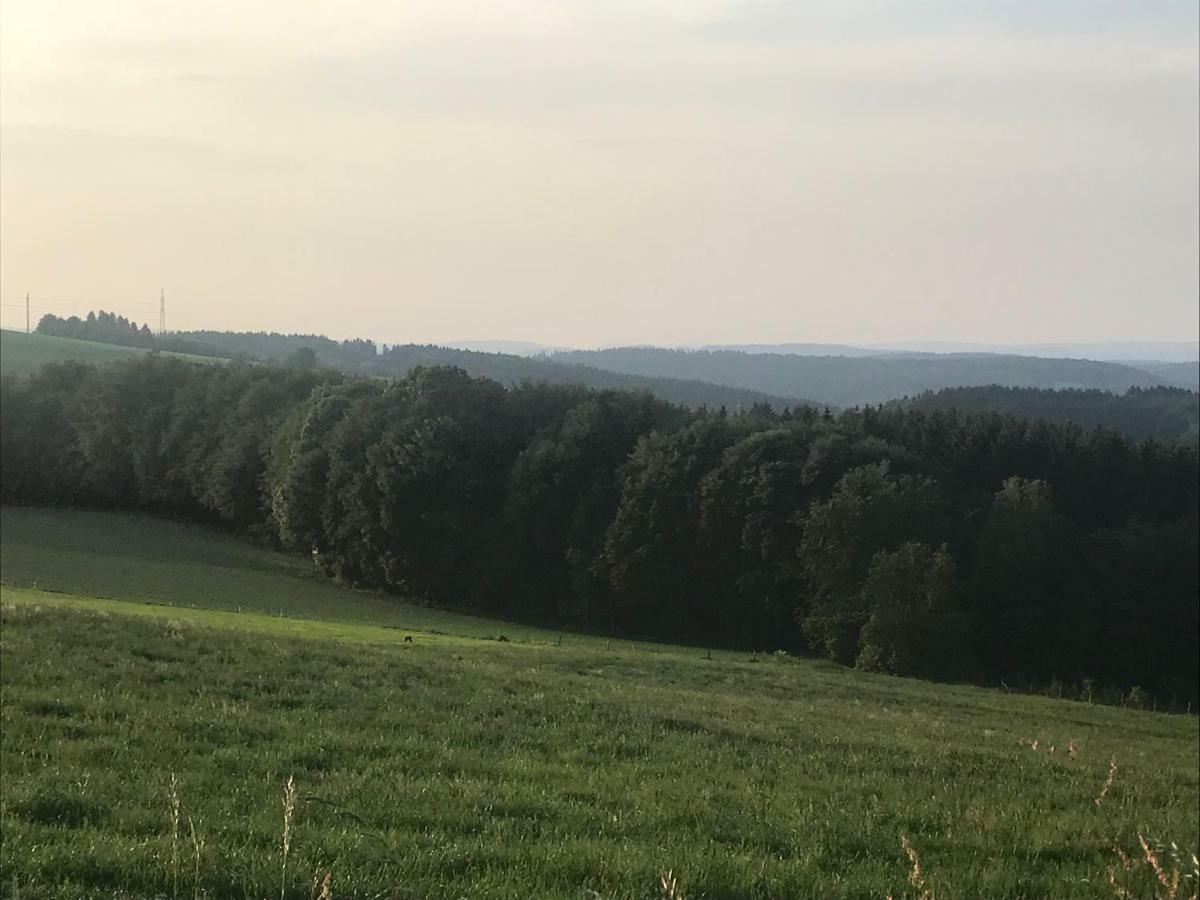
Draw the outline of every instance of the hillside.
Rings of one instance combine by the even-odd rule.
[[[607,350],[558,353],[551,357],[555,362],[582,364],[613,371],[650,377],[668,374],[681,378],[702,380],[789,397],[807,397],[818,402],[843,407],[876,403],[949,387],[996,385],[1050,389],[1076,388],[1123,392],[1131,387],[1188,386],[1125,364],[1082,360],[982,354],[902,355],[859,357],[753,353],[733,351],[691,351],[654,348],[617,348]]]
[[[36,372],[47,363],[73,361],[88,364],[104,364],[143,356],[153,351],[143,349],[36,333],[30,334],[7,330],[0,330],[0,376],[10,376],[25,377]],[[174,353],[163,353],[163,355],[200,362],[212,362],[210,358]]]
[[[939,897],[1108,896],[1108,877],[1140,896],[1156,883],[1138,842],[1148,833],[1168,873],[1191,866],[1172,857],[1169,845],[1197,846],[1197,737],[1194,718],[863,674],[804,660],[514,631],[509,624],[461,617],[363,624],[379,611],[371,597],[329,586],[322,621],[303,618],[290,599],[303,578],[291,561],[203,532],[131,517],[5,509],[4,585],[0,587],[4,851],[0,879],[20,895],[54,900],[156,896],[315,896],[326,875],[336,897],[906,897],[916,858],[922,885]],[[68,595],[10,586],[17,573],[69,589]],[[158,567],[153,605],[136,584],[153,559]],[[286,858],[281,849],[282,802],[293,785]],[[109,559],[106,586],[87,587],[98,559]],[[167,580],[167,561],[183,566],[174,591]],[[1113,846],[1138,861],[1127,872]],[[128,600],[113,580],[128,577]],[[237,613],[231,599],[253,600]]]

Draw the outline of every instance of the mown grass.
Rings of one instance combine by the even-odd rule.
[[[30,334],[9,330],[0,330],[0,376],[13,375],[23,377],[34,374],[45,364],[72,361],[88,364],[99,365],[138,357],[151,351],[142,348],[128,347],[35,333]],[[196,362],[211,363],[218,361],[208,357],[168,352],[162,354]]]
[[[294,586],[311,582],[291,561],[199,531],[120,517],[4,510],[2,571],[84,583],[94,563],[117,597],[122,564],[147,592],[176,567],[179,592],[215,593],[205,583],[305,598],[319,618],[219,609],[133,594],[139,602],[0,587],[0,895],[30,898],[316,896],[327,872],[333,897],[663,897],[662,874],[670,869],[688,898],[917,897],[904,839],[919,859],[926,888],[937,897],[1112,897],[1108,871],[1147,897],[1156,881],[1146,866],[1127,874],[1113,848],[1140,859],[1139,833],[1192,850],[1200,839],[1197,719],[867,675],[808,661],[616,642],[513,630],[507,625],[417,609],[324,584],[309,596]],[[297,789],[286,870],[282,850],[283,790],[290,776]],[[368,624],[379,603],[395,617],[392,628]],[[128,541],[144,529],[158,529],[160,545]],[[1115,757],[1117,769],[1102,803],[1096,804]],[[172,778],[180,816],[173,826]]]

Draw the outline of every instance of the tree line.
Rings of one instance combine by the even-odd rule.
[[[145,348],[156,347],[157,339],[146,324],[140,325],[122,315],[102,310],[90,312],[83,318],[75,316],[61,318],[52,314],[45,315],[39,320],[37,331],[41,333],[70,338],[96,341],[118,345]]]
[[[1198,676],[1198,470],[1196,449],[992,413],[869,407],[835,415],[805,407],[778,413],[764,403],[736,415],[678,407],[644,394],[529,382],[509,387],[447,367],[418,368],[395,380],[367,379],[310,367],[238,364],[209,366],[152,356],[100,368],[64,363],[0,386],[0,498],[3,502],[136,509],[222,525],[307,555],[330,577],[447,607],[625,635],[718,646],[812,654],[873,671],[990,683],[1089,682],[1195,702]]]

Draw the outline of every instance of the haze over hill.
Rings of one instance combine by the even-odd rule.
[[[562,346],[550,346],[531,341],[513,340],[453,340],[449,341],[433,341],[434,345],[448,348],[489,353],[499,353],[523,356],[534,356],[543,355],[555,352],[572,350],[577,348]],[[399,345],[407,342],[398,340]]]
[[[1135,364],[1142,361],[1197,364],[1200,359],[1200,342],[1191,341],[1122,341],[1043,343],[1002,343],[935,341],[901,341],[876,345],[876,350],[887,350],[936,353],[981,353],[1128,362]]]
[[[124,317],[102,311],[85,319],[45,316],[39,324],[39,339],[58,336],[221,357],[285,361],[302,352],[311,353],[312,362],[356,374],[398,378],[417,366],[448,365],[509,385],[526,381],[581,385],[592,388],[645,390],[663,399],[691,407],[742,409],[764,402],[778,410],[799,404],[823,404],[838,407],[878,403],[941,389],[993,385],[1019,388],[1097,390],[1120,394],[1131,388],[1172,387],[1196,391],[1198,370],[1194,364],[1161,362],[1137,364],[992,354],[943,354],[865,350],[834,345],[780,345],[812,354],[747,352],[730,350],[688,350],[642,347],[520,355],[414,344],[380,345],[366,338],[339,342],[323,336],[209,331],[179,332],[158,336]],[[10,344],[25,336],[9,333]]]
[[[1193,364],[1200,365],[1200,343],[1193,341],[1157,341],[1006,344],[1002,343],[931,341],[900,341],[870,344],[830,343],[797,341],[773,343],[719,343],[696,345],[664,345],[661,349],[690,350],[729,350],[750,353],[764,353],[812,356],[882,356],[898,354],[948,354],[975,353],[1109,361]],[[611,346],[554,346],[527,340],[438,340],[433,344],[452,348],[523,355],[546,355],[560,352],[617,349]],[[645,344],[636,346],[652,347],[656,345]]]
[[[752,353],[767,353],[818,356],[881,356],[899,354],[966,354],[1013,355],[1052,358],[1087,359],[1101,361],[1144,362],[1200,365],[1200,344],[1194,341],[1160,342],[1099,342],[1022,344],[934,341],[901,341],[868,345],[806,343],[716,344],[693,348],[673,348],[680,349],[728,350]]]
[[[1121,393],[1132,387],[1192,387],[1183,377],[1175,378],[1170,370],[1158,375],[1127,364],[1087,360],[972,354],[861,356],[808,356],[730,351],[693,351],[636,347],[594,351],[578,351],[554,354],[550,359],[650,377],[672,371],[678,377],[708,381],[786,396],[803,395],[819,402],[839,406],[872,404],[942,388],[994,385],[1015,387],[1096,389]]]
[[[384,377],[400,377],[419,366],[452,366],[508,386],[528,382],[579,386],[596,389],[645,391],[667,401],[692,408],[706,407],[736,411],[764,403],[778,410],[810,402],[799,398],[773,395],[740,388],[668,377],[646,377],[510,354],[488,353],[427,345],[378,345],[369,340],[335,341],[321,335],[195,331],[156,336],[123,317],[103,312],[85,319],[45,316],[33,335],[4,330],[5,361],[3,374],[30,375],[44,363],[71,360],[86,362],[115,359],[152,350],[177,351],[224,359],[304,362],[295,355],[312,352],[306,363],[323,365],[346,373]]]

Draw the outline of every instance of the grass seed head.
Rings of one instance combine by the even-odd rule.
[[[910,863],[910,871],[908,877],[909,884],[919,891],[919,900],[935,900],[933,892],[925,885],[918,855],[906,835],[901,834],[901,845]]]
[[[173,895],[178,896],[178,848],[181,813],[181,805],[178,778],[172,771],[168,789],[168,798],[172,835],[171,856]]]
[[[282,804],[283,808],[282,851],[281,881],[280,900],[286,895],[286,869],[291,843],[291,826],[295,808],[296,790],[293,776],[289,775],[284,787]]]
[[[662,900],[686,900],[686,898],[681,881],[673,875],[673,870],[666,870],[660,874],[659,886]]]
[[[205,844],[204,836],[197,828],[192,818],[189,815],[188,820],[194,855],[194,873],[193,896],[194,900],[201,896],[200,881],[201,860]]]
[[[1115,781],[1118,769],[1116,756],[1114,754],[1110,760],[1108,775],[1099,793],[1094,800],[1094,804],[1098,807],[1102,805]]]
[[[1155,900],[1196,900],[1200,897],[1200,860],[1195,853],[1184,856],[1175,844],[1165,847],[1154,842],[1139,831],[1138,840],[1141,850],[1141,858],[1130,857],[1118,845],[1113,848],[1120,864],[1108,868],[1108,882],[1115,897],[1128,899],[1151,897]],[[1153,881],[1148,888],[1137,886],[1149,881],[1152,874]]]

